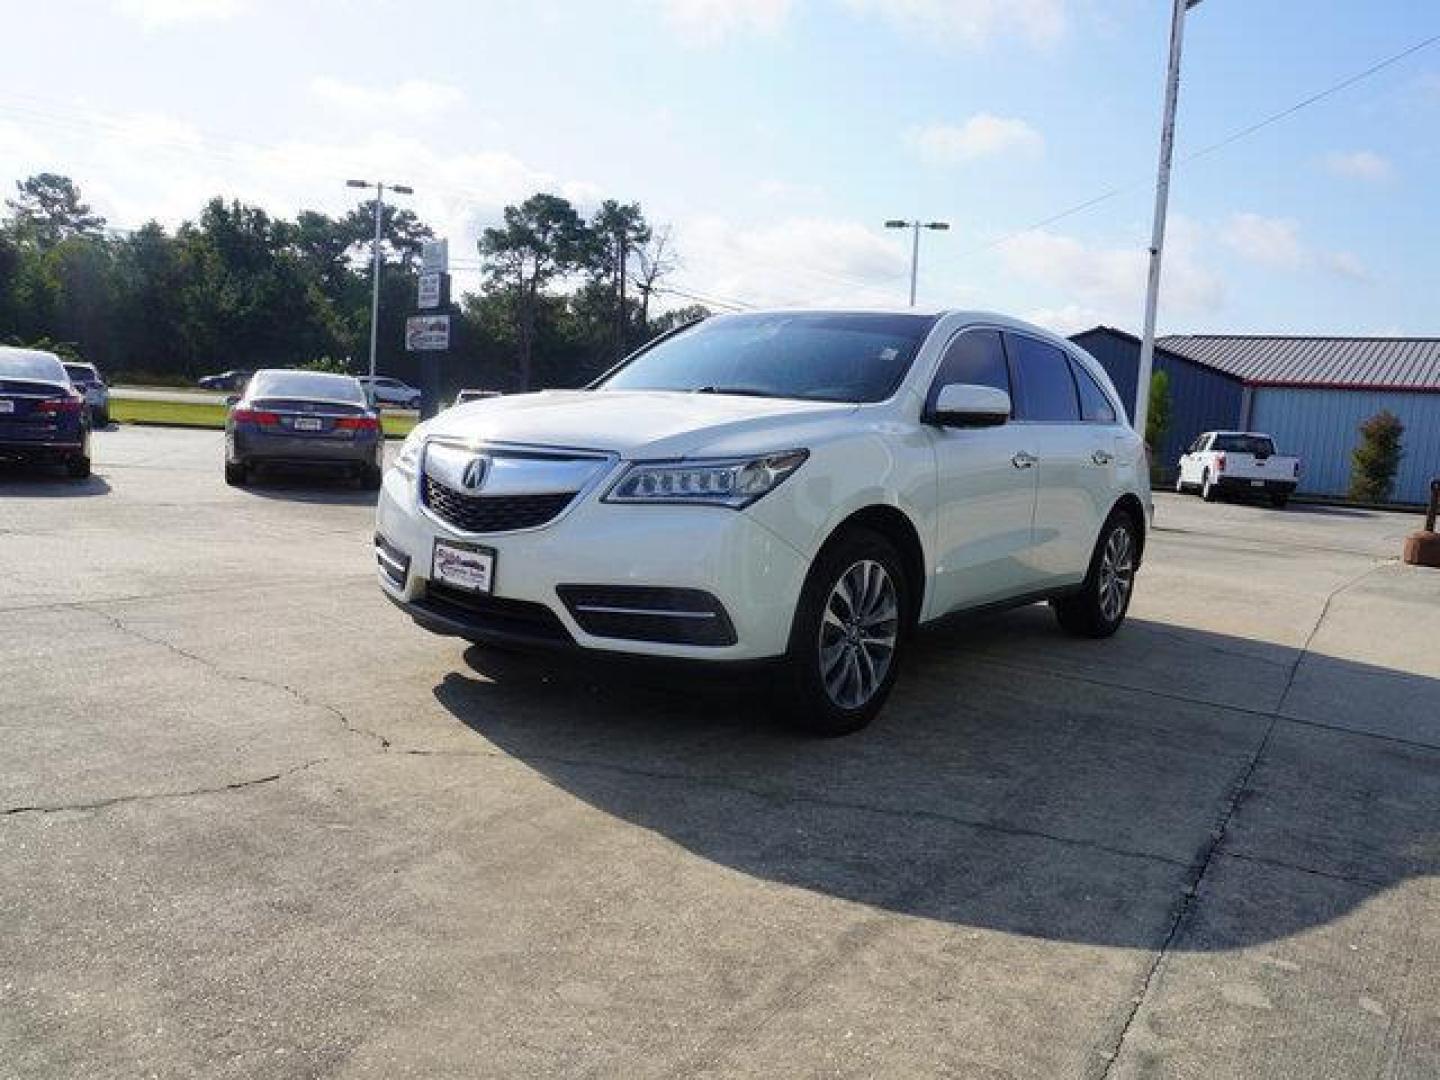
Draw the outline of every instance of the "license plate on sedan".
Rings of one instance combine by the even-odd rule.
[[[321,418],[311,417],[297,417],[294,421],[294,427],[296,430],[309,431],[318,431],[322,429],[323,424]]]
[[[14,413],[15,409],[15,401],[8,399],[0,399],[0,413]]]
[[[464,590],[481,594],[490,594],[493,590],[496,555],[493,549],[481,546],[441,540],[435,540],[432,561],[432,580]]]
[[[1252,488],[1260,488],[1265,486],[1265,480],[1251,480],[1250,483]]]

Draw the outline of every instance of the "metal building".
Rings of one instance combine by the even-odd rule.
[[[1360,442],[1358,427],[1384,408],[1398,416],[1406,428],[1401,442],[1404,452],[1391,497],[1399,503],[1427,502],[1430,479],[1440,477],[1440,339],[1223,335],[1187,335],[1161,338],[1163,346],[1207,367],[1240,378],[1245,391],[1236,426],[1271,433],[1282,450],[1302,457],[1300,492],[1342,497],[1349,489],[1352,451]]]
[[[1405,424],[1404,454],[1391,497],[1397,502],[1417,504],[1427,501],[1430,479],[1440,476],[1440,339],[1282,336],[1266,335],[1176,335],[1158,340],[1154,368],[1170,373],[1173,419],[1155,457],[1171,468],[1185,448],[1201,431],[1228,428],[1263,431],[1273,435],[1282,452],[1302,457],[1301,494],[1343,497],[1349,489],[1352,450],[1359,444],[1359,425],[1385,408]],[[1133,335],[1106,326],[1076,334],[1072,339],[1096,357],[1106,369],[1127,403],[1133,403],[1140,342]]]

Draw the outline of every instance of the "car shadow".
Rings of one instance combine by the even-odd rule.
[[[104,477],[94,473],[82,480],[69,479],[60,468],[0,464],[0,499],[7,495],[19,495],[32,498],[74,498],[106,495],[112,491],[111,487]]]
[[[294,502],[342,505],[375,505],[379,492],[357,488],[355,480],[347,477],[308,473],[261,472],[250,476],[243,490],[262,498]]]
[[[1346,882],[1335,896],[1319,888],[1313,868],[1280,883],[1293,894],[1258,902],[1251,915],[1177,939],[1175,948],[1228,949],[1285,937],[1336,917],[1407,876],[1440,873],[1440,749],[1375,741],[1385,752],[1366,764],[1346,748],[1362,736],[1272,720],[1303,669],[1305,687],[1345,685],[1440,715],[1440,681],[1308,654],[1275,645],[1134,618],[1108,643],[1060,636],[1043,606],[924,632],[882,717],[858,736],[827,740],[807,739],[776,722],[766,677],[517,655],[472,646],[464,653],[468,671],[449,673],[433,691],[455,719],[568,794],[710,861],[756,878],[921,918],[1058,940],[1154,949],[1166,936],[1205,864],[1216,861],[1206,880],[1264,867],[1274,850]],[[1175,664],[1186,657],[1249,687],[1247,693],[1177,677]],[[1376,818],[1373,793],[1391,788],[1404,791]],[[1235,813],[1216,855],[1213,832],[1228,810]]]

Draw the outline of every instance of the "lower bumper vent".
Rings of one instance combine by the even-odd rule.
[[[735,644],[737,638],[732,622],[718,599],[704,590],[643,586],[559,585],[556,591],[575,621],[585,632],[594,636],[682,645],[723,646]]]

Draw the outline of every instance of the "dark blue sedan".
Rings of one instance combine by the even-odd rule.
[[[257,468],[323,469],[355,476],[366,489],[379,489],[383,459],[383,437],[379,418],[354,376],[280,369],[258,370],[247,384],[244,395],[233,401],[226,423],[225,480],[233,486],[244,485]]]
[[[0,460],[63,465],[70,477],[81,480],[90,476],[90,420],[84,397],[74,389],[60,359],[49,352],[0,346]]]

